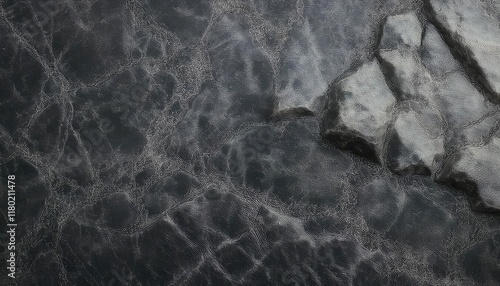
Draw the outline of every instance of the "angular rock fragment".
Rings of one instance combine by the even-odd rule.
[[[425,32],[421,53],[421,59],[428,72],[432,77],[433,81],[432,92],[427,96],[430,102],[438,108],[446,118],[450,128],[460,132],[464,126],[477,121],[493,110],[493,105],[481,94],[464,73],[458,62],[454,58],[449,48],[443,40],[434,26],[428,25]]]
[[[422,49],[420,54],[423,63],[433,77],[443,78],[447,74],[454,71],[458,71],[460,67],[459,63],[454,59],[448,47],[437,30],[433,25],[429,24],[426,28],[422,43]]]
[[[419,59],[417,50],[420,46],[421,41],[422,27],[415,13],[406,14],[388,17],[384,27],[383,34],[379,48],[379,55],[383,66],[393,86],[401,99],[407,99],[432,94],[432,79]]]
[[[425,174],[430,175],[435,168],[437,159],[444,154],[444,140],[441,134],[441,123],[438,115],[424,114],[419,114],[414,111],[405,111],[398,114],[396,121],[394,122],[392,134],[389,141],[387,159],[387,163],[390,169],[399,174]],[[422,117],[430,116],[432,119],[424,121]]]
[[[437,93],[438,97],[435,100],[436,104],[447,118],[451,128],[456,129],[460,129],[466,124],[477,121],[489,112],[493,110],[493,104],[487,101],[485,97],[480,93],[463,73],[459,72],[455,72],[448,75],[437,87]]]
[[[421,25],[415,13],[410,13],[388,17],[383,30],[383,34],[379,48],[382,49],[388,49],[390,50],[403,47],[413,49],[420,47],[422,29]]]
[[[442,39],[436,29],[430,24],[426,27],[421,48],[420,44],[422,28],[415,15],[411,13],[403,15],[389,17],[384,28],[384,34],[381,41],[379,53],[379,58],[392,87],[401,99],[426,102],[427,104],[414,109],[420,112],[426,110],[437,109],[442,115],[449,128],[450,137],[454,143],[460,136],[463,127],[476,122],[492,111],[492,106],[476,88],[464,73],[459,64],[453,57],[448,47]],[[396,34],[398,30],[401,34]]]
[[[439,24],[447,39],[454,44],[454,49],[463,57],[465,61],[474,71],[474,73],[479,75],[479,79],[484,85],[488,89],[495,94],[497,99],[500,97],[500,28],[498,19],[494,17],[494,13],[499,11],[491,11],[484,6],[485,4],[477,1],[457,0],[434,0],[430,2],[430,13]]]
[[[335,85],[332,93],[327,104],[327,111],[323,120],[322,128],[321,132],[323,137],[332,141],[341,148],[349,149],[358,154],[376,161],[380,162],[384,135],[391,116],[392,109],[396,101],[385,80],[377,61],[371,61],[363,66],[352,75],[342,80]]]
[[[366,1],[355,0],[351,1],[322,1],[309,0],[299,1],[301,5],[297,5],[296,10],[303,10],[303,20],[294,23],[289,33],[285,35],[286,41],[284,47],[280,52],[280,59],[277,72],[277,80],[276,101],[274,113],[275,117],[284,117],[296,114],[312,114],[321,110],[324,96],[331,81],[349,69],[359,49],[367,45],[370,37],[370,27],[373,23],[370,11],[376,7],[377,1],[370,0]],[[287,13],[285,9],[280,9],[280,13],[272,18],[282,17]],[[277,6],[278,1],[272,3]]]
[[[359,155],[380,162],[385,162],[392,171],[398,174],[423,174],[432,175],[439,171],[438,180],[457,182],[472,182],[471,193],[478,193],[479,201],[484,200],[477,209],[491,210],[500,200],[494,198],[489,189],[492,185],[500,187],[500,182],[485,181],[475,169],[468,173],[464,169],[467,164],[477,164],[477,156],[489,166],[494,168],[495,152],[489,147],[481,151],[482,155],[460,155],[451,163],[447,162],[447,169],[441,170],[446,150],[454,150],[470,143],[481,144],[490,137],[496,126],[495,105],[489,102],[470,80],[435,27],[429,24],[424,31],[415,13],[408,13],[401,15],[388,17],[384,27],[378,53],[378,57],[384,72],[379,77],[373,76],[377,70],[374,63],[365,64],[357,72],[334,85],[332,95],[328,100],[326,111],[321,132],[324,137],[334,142],[338,147],[352,150]],[[390,121],[391,106],[396,102],[385,82],[384,75],[389,85],[406,109],[398,115],[392,125],[392,131],[389,135],[387,153],[382,155],[382,149],[386,135],[384,125]],[[373,88],[374,82],[378,82],[387,89],[386,94],[391,94],[392,101],[379,95],[384,88]],[[458,162],[461,170],[454,170],[452,165]],[[470,12],[481,19],[481,14],[477,12]],[[485,23],[479,22],[476,26],[484,28]],[[489,178],[495,177],[491,170]],[[456,3],[461,1],[446,1]]]
[[[431,76],[427,71],[417,56],[417,51],[413,50],[409,51],[405,50],[381,50],[379,53],[382,66],[388,75],[389,79],[399,98],[405,100],[405,99],[433,97],[434,93],[433,86],[433,80]]]
[[[429,97],[429,102],[441,111],[442,114],[448,123],[448,127],[451,133],[453,144],[462,143],[459,138],[464,137],[464,127],[473,125],[482,120],[495,109],[494,105],[487,100],[477,89],[464,72],[459,63],[454,58],[450,50],[439,34],[434,26],[428,25],[424,36],[421,54],[422,61],[428,72],[432,75],[433,81],[432,91]],[[467,141],[474,141],[470,137]],[[482,128],[488,128],[483,125]]]
[[[443,172],[439,175],[439,180],[449,182],[453,186],[468,192],[471,197],[472,208],[477,211],[486,212],[500,212],[500,178],[498,175],[498,166],[500,166],[500,138],[494,137],[487,145],[481,146],[469,146],[457,153],[454,160],[450,160]]]

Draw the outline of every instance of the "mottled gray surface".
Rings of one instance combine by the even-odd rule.
[[[0,210],[6,210],[6,175],[16,174],[17,240],[17,279],[6,277],[6,237],[1,235],[0,285],[495,285],[499,284],[500,222],[498,215],[474,211],[498,212],[499,115],[493,87],[498,83],[491,64],[497,59],[474,42],[477,36],[493,50],[499,40],[485,28],[498,26],[499,5],[493,1],[471,2],[443,1],[424,6],[421,1],[226,0],[118,1],[2,1],[0,7],[0,148],[1,177]],[[374,152],[351,152],[342,134],[354,132]],[[465,19],[460,27],[452,25],[455,11]],[[325,129],[339,127],[337,136],[325,136]],[[339,101],[339,88],[352,92]],[[432,5],[444,6],[436,16]],[[6,228],[3,220],[0,230],[5,235]]]
[[[474,209],[479,211],[498,212],[500,208],[497,173],[494,166],[498,165],[495,145],[497,126],[498,106],[490,101],[486,91],[469,80],[468,76],[472,72],[462,58],[454,58],[453,54],[432,24],[427,23],[424,30],[415,12],[388,17],[384,24],[377,57],[383,70],[366,68],[367,63],[352,75],[333,84],[323,117],[322,136],[340,147],[350,149],[355,153],[385,165],[395,173],[430,175],[437,181],[449,184],[468,193],[473,201]],[[393,93],[398,101],[385,104],[387,95]],[[383,93],[380,86],[386,87]],[[386,125],[392,126],[387,131]]]
[[[322,136],[339,144],[342,148],[351,150],[358,154],[369,158],[379,162],[383,160],[383,148],[385,136],[396,100],[385,80],[379,64],[376,59],[363,65],[351,75],[335,84],[332,89],[332,93],[325,107],[327,111],[322,122]]]
[[[444,1],[429,1],[430,13],[443,30],[444,35],[453,43],[455,50],[459,53],[464,55],[465,62],[475,70],[474,74],[485,87],[493,93],[497,100],[500,93],[500,47],[497,40],[500,36],[500,28],[498,24],[498,17],[500,10],[498,4],[487,1],[446,0]]]
[[[444,155],[444,139],[442,135],[442,125],[439,117],[434,114],[422,112],[418,113],[412,110],[410,111],[401,111],[394,122],[391,137],[388,144],[388,152],[387,161],[388,167],[396,173],[401,174],[419,174],[428,175],[435,172],[439,165],[439,161]]]

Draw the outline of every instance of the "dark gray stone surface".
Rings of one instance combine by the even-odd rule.
[[[4,218],[0,226],[0,285],[497,285],[500,280],[498,268],[500,219],[496,213],[500,208],[498,170],[500,154],[497,94],[499,4],[494,1],[410,1],[242,0],[12,1],[0,2],[0,209],[6,219],[8,174],[16,175],[16,279],[7,277],[7,229]]]

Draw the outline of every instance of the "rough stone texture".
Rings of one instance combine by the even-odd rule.
[[[463,150],[478,148],[487,143],[498,129],[498,108],[488,100],[488,96],[469,79],[470,70],[464,70],[435,27],[431,24],[427,24],[424,34],[420,21],[414,12],[388,17],[383,27],[378,53],[384,75],[380,80],[385,81],[395,93],[398,102],[394,109],[395,116],[389,133],[379,128],[374,122],[361,124],[356,121],[367,117],[359,110],[363,103],[351,104],[342,102],[342,97],[334,96],[327,103],[322,132],[323,137],[344,148],[349,147],[361,155],[384,164],[396,174],[423,174],[436,176],[438,180],[454,185],[462,189],[469,189],[464,178],[458,180],[454,164],[457,156],[463,158]],[[477,174],[470,174],[465,177],[473,176],[474,186],[470,192],[476,204],[483,204],[488,207],[474,207],[478,210],[484,209],[491,211],[497,209],[496,194],[490,194],[488,187],[478,186],[482,182],[487,186],[491,186],[491,182]],[[363,74],[358,72],[334,84],[333,94],[342,94],[343,83],[358,74]],[[483,157],[490,156],[494,158],[494,150],[485,146]],[[355,93],[353,102],[362,101],[364,97]],[[353,147],[353,142],[363,142],[362,147]],[[388,136],[387,145],[380,139]],[[352,129],[362,136],[354,137]],[[353,85],[367,87],[364,82]],[[488,168],[490,171],[494,163],[489,163]],[[442,176],[450,173],[455,174],[450,177]],[[387,115],[378,118],[389,120]],[[474,167],[469,172],[479,172]],[[480,146],[471,147],[472,143]],[[472,162],[474,159],[463,159]],[[467,163],[462,163],[462,169]],[[491,172],[491,177],[497,177]],[[362,75],[357,77],[369,78]],[[377,106],[365,101],[372,106]],[[377,138],[372,134],[377,133]],[[461,154],[453,156],[449,154]]]
[[[498,267],[498,263],[500,252],[500,232],[493,232],[484,239],[474,244],[465,250],[461,256],[460,261],[461,266],[467,274],[471,276],[477,284],[496,284],[500,279],[500,270]]]
[[[434,98],[429,98],[431,104],[440,111],[447,124],[447,131],[450,145],[464,145],[475,140],[464,133],[471,133],[475,129],[485,129],[480,124],[487,118],[491,118],[496,109],[495,105],[489,102],[485,96],[472,84],[457,60],[454,59],[449,49],[433,25],[428,25],[423,39],[423,43],[420,55],[423,63],[432,77],[434,86],[432,94]]]
[[[438,107],[446,117],[450,128],[456,132],[460,133],[462,128],[467,125],[478,121],[495,110],[495,108],[474,86],[463,73],[458,72],[449,74],[441,83],[440,81],[437,91],[438,96],[435,102]]]
[[[379,47],[379,55],[383,66],[390,82],[395,90],[397,90],[397,94],[400,99],[416,99],[420,97],[429,96],[433,92],[431,83],[432,79],[423,66],[418,56],[417,50],[420,48],[422,33],[422,27],[415,13],[409,13],[404,15],[390,16],[384,25],[382,38]]]
[[[403,111],[398,114],[393,126],[392,134],[389,140],[387,159],[387,164],[390,169],[399,174],[425,174],[429,175],[435,171],[439,165],[439,161],[444,155],[444,141],[442,128],[442,124],[438,115],[429,113],[425,114],[419,114],[413,111]]]
[[[369,1],[361,5],[360,1],[347,2],[337,1],[308,1],[303,1],[304,19],[291,27],[288,38],[284,45],[279,65],[277,100],[275,111],[276,115],[291,113],[311,113],[321,109],[320,97],[324,96],[331,81],[349,68],[351,62],[359,45],[366,45],[369,37],[369,28],[366,24],[370,17],[369,10],[374,9],[375,1]],[[343,21],[338,21],[332,18],[333,14],[342,15]]]
[[[196,0],[61,1],[7,0],[0,3],[0,208],[5,215],[7,175],[16,175],[16,281],[7,276],[6,223],[0,223],[0,285],[498,285],[498,216],[472,213],[462,188],[477,181],[476,199],[495,187],[498,145],[498,108],[484,99],[487,90],[477,85],[473,71],[460,53],[450,53],[451,39],[441,40],[446,30],[429,24],[421,1],[229,0]],[[435,182],[428,176],[393,174],[382,157],[382,165],[345,151],[321,137],[323,118],[314,117],[278,119],[292,115],[321,114],[323,95],[342,80],[353,83],[353,77],[360,83],[349,87],[371,100],[350,96],[351,108],[342,110],[356,128],[377,137],[377,154],[388,154],[390,134],[377,131],[381,121],[394,124],[398,114],[420,114],[417,126],[401,134],[425,133],[434,140],[433,124],[441,125],[446,163],[439,174],[460,166],[460,157],[478,166],[455,178],[457,189]],[[397,21],[408,18],[408,12],[414,12],[425,31],[418,49],[401,45],[384,51],[404,56],[403,50],[411,50],[413,68],[400,65],[399,72],[423,79],[431,78],[432,92],[409,92],[405,100],[396,91],[408,82],[393,77],[387,68],[360,79],[357,69],[375,66],[382,57],[377,45],[385,23],[392,26],[395,42],[418,38],[419,27],[413,16],[412,25],[402,25]],[[367,121],[377,99],[372,91],[380,88],[399,99],[389,113],[374,112],[382,117]],[[480,2],[495,19],[500,15],[497,2],[489,0]],[[409,148],[422,151],[413,139]]]
[[[392,109],[396,101],[392,93],[386,83],[378,62],[375,60],[365,64],[361,67],[352,75],[342,80],[335,85],[327,103],[328,110],[323,120],[322,132],[322,136],[337,143],[340,147],[349,149],[359,154],[377,161],[381,160],[384,135],[390,120]]]
[[[422,27],[415,13],[411,11],[410,13],[388,17],[384,25],[382,38],[379,47],[382,50],[393,50],[397,48],[402,49],[415,49],[420,46],[422,33]]]
[[[498,18],[495,17],[499,11],[497,6],[479,2],[472,2],[464,0],[448,0],[444,1],[429,1],[431,15],[437,21],[449,40],[452,41],[458,52],[462,54],[466,63],[477,71],[476,75],[489,90],[494,93],[496,97],[500,96],[500,47],[498,41],[500,37],[500,30]]]
[[[478,122],[464,129],[460,141],[464,143],[464,145],[474,145],[478,146],[486,144],[491,137],[497,132],[500,122],[500,114],[496,113],[494,114],[483,118]]]
[[[426,26],[425,33],[423,37],[421,52],[421,58],[424,64],[433,77],[440,79],[444,77],[451,72],[460,70],[460,65],[453,57],[448,47],[444,42],[441,36],[437,30],[433,25],[430,24]]]
[[[432,98],[435,91],[433,89],[433,80],[420,61],[417,57],[417,50],[409,50],[397,49],[395,50],[380,50],[380,56],[382,65],[386,71],[386,74],[390,75],[390,82],[396,91],[397,97],[403,100],[412,99],[418,99],[428,97]]]
[[[289,116],[293,114],[320,114],[325,96],[331,82],[345,73],[352,70],[355,66],[371,57],[371,48],[378,41],[375,37],[375,27],[394,11],[405,9],[418,5],[415,1],[387,1],[383,2],[371,0],[337,1],[313,0],[291,2],[297,4],[296,9],[291,9],[289,5],[284,5],[285,1],[279,1],[275,5],[281,8],[278,15],[287,15],[287,19],[294,19],[296,11],[303,11],[302,18],[287,27],[280,26],[280,31],[285,29],[287,33],[278,56],[276,101],[274,113],[278,118]],[[274,16],[269,21],[276,21],[281,18]],[[272,7],[274,4],[265,4]]]
[[[427,102],[428,106],[421,109],[432,110],[436,109],[440,111],[452,132],[459,133],[463,127],[477,121],[494,110],[493,106],[475,87],[464,73],[446,45],[432,25],[427,25],[423,39],[423,45],[420,47],[422,29],[415,15],[411,13],[403,15],[389,17],[384,27],[384,33],[381,41],[379,53],[384,71],[388,77],[392,88],[397,91],[398,98],[404,100],[418,100]],[[398,30],[393,28],[394,24],[402,28]],[[410,44],[402,42],[405,37]],[[395,42],[400,44],[390,44]]]
[[[490,142],[483,146],[470,146],[465,148],[456,154],[454,160],[451,160],[444,170],[441,176],[441,180],[449,180],[455,186],[468,192],[472,195],[473,203],[473,207],[479,210],[488,211],[498,211],[500,208],[500,198],[499,194],[500,184],[500,180],[498,176],[496,167],[500,162],[500,138],[493,137]]]

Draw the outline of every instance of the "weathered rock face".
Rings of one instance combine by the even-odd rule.
[[[327,138],[333,141],[342,148],[350,149],[354,152],[378,161],[382,159],[382,151],[385,132],[391,118],[392,110],[396,101],[385,80],[379,66],[378,62],[375,60],[360,67],[354,74],[339,82],[334,87],[332,93],[328,100],[328,111],[323,120],[322,133],[323,137]]]
[[[418,58],[416,49],[414,50],[404,50],[399,49],[395,50],[380,50],[380,59],[385,71],[389,76],[390,82],[396,91],[397,95],[401,100],[416,99],[421,99],[427,97],[432,97],[434,92],[432,83],[432,79]]]
[[[454,46],[457,51],[463,56],[465,63],[475,70],[483,84],[498,98],[500,95],[500,46],[497,39],[500,39],[500,29],[496,15],[499,11],[497,6],[463,0],[447,0],[443,1],[429,1],[430,13],[434,19],[438,22],[445,35]]]
[[[453,57],[448,47],[437,30],[433,25],[429,24],[426,27],[422,42],[421,55],[422,62],[434,78],[441,79],[451,72],[460,70],[460,65]]]
[[[480,147],[489,141],[496,129],[498,118],[497,107],[482,94],[471,81],[435,27],[428,23],[424,31],[415,12],[388,17],[384,25],[378,53],[383,73],[379,78],[379,82],[387,80],[387,84],[394,93],[398,102],[393,110],[394,116],[388,116],[387,112],[373,113],[377,106],[369,100],[364,101],[367,93],[377,94],[377,90],[353,93],[355,99],[349,99],[353,104],[339,96],[331,96],[325,115],[322,136],[343,147],[350,147],[362,155],[384,164],[396,174],[421,174],[432,175],[438,179],[462,189],[468,189],[476,202],[476,210],[500,210],[499,196],[491,188],[497,184],[479,174],[483,172],[473,167],[464,168],[469,164],[477,164],[487,159],[494,161],[483,162],[490,171],[495,163],[495,149],[489,145]],[[334,85],[334,94],[344,94],[346,83],[351,78],[370,79],[360,71]],[[466,43],[473,40],[471,32],[467,29],[458,28],[454,33]],[[370,122],[355,121],[368,117],[360,110],[360,106],[381,119]],[[476,21],[490,21],[482,18],[479,12],[464,12],[469,18],[463,24],[469,23],[473,13]],[[390,133],[376,125],[376,122],[386,122],[391,121]],[[351,81],[351,85],[368,86],[365,81]],[[470,44],[471,56],[474,56],[474,44]],[[443,19],[453,18],[450,13],[444,14]],[[363,101],[374,108],[372,109],[357,101]],[[457,25],[462,22],[450,22],[449,25]],[[475,26],[480,27],[490,25],[482,23]],[[471,147],[467,144],[478,144],[481,146]],[[489,177],[497,177],[492,172]],[[353,134],[362,134],[356,138]],[[352,142],[364,142],[357,145]]]
[[[399,1],[387,1],[382,4],[377,0],[330,1],[320,0],[290,1],[291,5],[296,5],[295,9],[281,7],[283,0],[263,5],[260,0],[256,4],[260,6],[279,7],[279,17],[268,17],[269,21],[277,28],[275,33],[279,34],[286,30],[285,40],[283,44],[273,44],[280,48],[278,55],[277,74],[276,102],[274,110],[274,115],[279,118],[295,114],[308,115],[321,113],[327,91],[330,83],[360,63],[369,59],[372,55],[369,51],[376,41],[374,37],[375,27],[383,21],[385,15],[390,15],[395,10],[408,9],[417,3],[411,0]],[[288,20],[288,24],[295,18],[299,20],[290,25],[284,25]],[[304,12],[300,17],[295,12]],[[273,39],[277,36],[269,36]]]
[[[471,197],[475,211],[498,212],[500,113],[497,104],[488,101],[495,97],[479,59],[478,43],[463,40],[473,36],[488,42],[482,50],[493,49],[498,38],[468,32],[499,24],[500,1],[442,1],[439,13],[454,18],[448,11],[461,11],[455,27],[446,28],[435,15],[431,20],[420,0],[100,0],[87,1],[0,0],[0,209],[5,213],[10,175],[15,175],[16,201],[16,280],[0,274],[0,285],[390,285],[495,285],[499,284],[500,216],[472,213],[465,194]],[[5,216],[0,216],[0,246],[7,244]],[[304,114],[316,116],[288,118]],[[0,268],[7,269],[3,257]]]
[[[387,164],[390,169],[399,174],[425,174],[430,175],[437,167],[442,156],[444,156],[444,139],[442,136],[441,123],[438,115],[429,113],[425,114],[419,114],[413,111],[403,111],[398,114],[393,126],[392,132],[387,149]]]
[[[474,87],[463,73],[457,72],[451,73],[441,82],[440,81],[436,92],[438,96],[435,101],[436,104],[443,114],[447,119],[450,129],[457,133],[461,133],[463,127],[474,123],[478,121],[495,110],[495,107]]]
[[[423,66],[418,56],[418,50],[421,44],[422,31],[422,27],[415,13],[410,13],[406,14],[388,17],[383,29],[383,33],[379,48],[379,54],[382,65],[390,82],[397,93],[398,98],[402,100],[409,99],[418,99],[432,94],[432,79]]]
[[[500,181],[497,169],[500,163],[500,138],[493,137],[489,143],[483,146],[467,147],[456,154],[455,159],[448,163],[447,167],[441,175],[439,179],[449,181],[457,188],[462,189],[468,192],[472,195],[473,207],[480,211],[498,211],[500,208]]]
[[[350,2],[344,1],[309,1],[303,1],[304,17],[303,22],[296,23],[290,30],[290,35],[284,45],[278,69],[278,77],[277,100],[275,110],[276,116],[282,116],[288,113],[300,113],[311,114],[321,109],[321,99],[325,94],[331,81],[349,68],[355,54],[357,45],[367,45],[369,38],[369,27],[365,24],[372,19],[368,11],[376,5],[375,1],[366,1],[362,4],[359,0]],[[343,20],[334,19],[330,16],[338,11],[344,11],[338,14]]]
[[[427,97],[431,106],[440,111],[443,118],[446,121],[449,145],[462,145],[464,136],[464,127],[471,127],[471,129],[486,117],[490,117],[496,108],[494,104],[490,103],[484,95],[472,84],[457,60],[453,58],[452,54],[434,26],[429,24],[426,28],[420,53],[422,63],[432,78],[432,86],[428,89],[432,91]]]
[[[421,42],[422,30],[423,30],[419,20],[414,12],[409,12],[411,13],[393,16],[388,17],[384,25],[382,38],[378,48],[382,50],[407,49],[415,49],[419,47]]]

